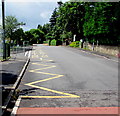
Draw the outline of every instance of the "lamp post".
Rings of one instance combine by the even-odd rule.
[[[2,0],[2,27],[3,31],[2,35],[3,43],[3,59],[6,59],[6,52],[5,39],[5,19],[4,6],[4,0]]]

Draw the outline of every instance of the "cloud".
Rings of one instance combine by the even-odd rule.
[[[26,23],[26,25],[22,27],[26,30],[28,30],[32,28],[37,28],[38,24],[43,25],[47,23],[48,23],[52,13],[55,8],[56,6],[57,8],[57,1],[60,1],[58,0],[5,0],[5,16],[10,16],[10,15],[14,16],[19,20],[17,21]]]
[[[21,29],[22,27],[24,31],[28,31],[33,28],[30,28],[32,27],[27,26],[21,26]]]
[[[44,11],[46,12],[41,12],[40,15],[43,19],[48,18],[48,17],[51,13],[51,11]]]
[[[29,3],[25,2],[7,2],[5,5],[5,10],[6,14],[4,15],[9,16],[11,15],[14,16],[18,19],[19,22],[23,22],[27,24],[24,27],[23,25],[24,30],[28,30],[32,28],[37,28],[38,24],[42,25],[49,22],[49,19],[53,11],[57,5],[57,3],[53,2],[48,3],[44,2],[40,3],[42,2],[35,3],[37,2],[27,2]]]

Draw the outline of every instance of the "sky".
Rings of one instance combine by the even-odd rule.
[[[26,25],[21,27],[25,30],[23,31],[27,31],[33,28],[37,28],[38,24],[43,25],[50,22],[49,21],[49,20],[53,11],[56,8],[54,7],[58,7],[57,2],[59,0],[5,0],[5,16],[10,16],[10,15],[14,16],[19,20],[17,21],[26,23]],[[68,0],[62,0],[62,2],[66,2]],[[1,10],[1,3],[0,5],[0,12]],[[1,18],[1,13],[0,15],[0,20]]]

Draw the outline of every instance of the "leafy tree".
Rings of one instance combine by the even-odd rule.
[[[83,28],[82,24],[83,26],[84,11],[84,7],[82,3],[77,3],[65,2],[67,3],[63,4],[59,7],[57,20],[56,23],[57,27],[59,27],[59,31],[61,35],[62,34],[69,32],[72,32],[72,35],[76,34],[77,36],[77,38],[78,40],[83,37]]]
[[[52,39],[56,39],[56,41],[59,37],[59,29],[57,28],[59,28],[56,21],[58,16],[57,8],[55,8],[53,12],[49,22],[50,22],[50,28],[49,33],[53,34],[52,35]]]
[[[30,38],[30,42],[33,44],[38,43],[43,43],[44,39],[44,32],[38,29],[32,29],[29,31],[32,36],[31,37],[33,38]]]
[[[42,32],[43,31],[45,35],[50,32],[51,28],[50,29],[50,24],[48,23],[46,24],[44,24],[42,28]]]
[[[31,42],[33,37],[35,37],[29,32],[31,31],[27,31],[26,30],[25,35],[24,41],[29,41],[30,45],[31,44],[33,43]]]
[[[37,28],[38,29],[42,30],[44,28],[39,24]]]
[[[53,27],[56,25],[56,20],[58,15],[57,14],[57,8],[55,8],[53,12],[49,22],[50,22],[50,26]]]
[[[22,45],[24,43],[22,41],[24,40],[24,36],[25,36],[24,32],[22,28],[18,29],[14,31],[16,32],[13,32],[13,33],[12,37],[13,35],[14,44],[18,45]]]
[[[112,13],[110,14],[113,14],[111,19],[110,28],[110,33],[109,36],[110,34],[110,39],[113,44],[116,45],[120,45],[120,25],[119,27],[120,21],[120,2],[113,2],[115,3],[111,3],[112,7]]]
[[[15,29],[16,30],[21,26],[19,25],[24,25],[26,24],[22,22],[18,22],[18,20],[13,16],[6,16],[5,21],[5,29],[6,37],[11,38],[9,39],[13,39],[12,35],[13,33],[14,31],[15,33]]]
[[[97,42],[98,40],[100,44],[112,44],[113,42],[112,40],[113,36],[111,36],[111,32],[113,33],[111,29],[112,29],[113,22],[114,18],[115,20],[114,13],[113,9],[115,8],[113,3],[99,2],[95,2],[97,3],[87,3],[85,6],[85,15],[84,19],[85,19],[83,27],[84,36],[86,36],[88,38],[89,42],[94,42],[92,41]]]
[[[99,44],[113,45],[117,45],[116,43],[120,44],[120,29],[119,25],[120,21],[120,11],[119,6],[120,8],[120,2],[96,2],[83,2],[80,0],[80,2],[71,2],[71,0],[70,1],[63,4],[64,3],[58,2],[59,6],[59,7],[54,10],[52,16],[51,14],[50,23],[48,24],[43,26],[42,29],[44,28],[45,36],[46,38],[51,40],[53,39],[60,40],[64,41],[64,40],[69,38],[73,38],[74,35],[76,35],[76,41],[80,41],[80,39],[84,38],[84,42],[87,38],[87,42],[88,41],[91,43],[95,42],[95,43],[99,42]]]

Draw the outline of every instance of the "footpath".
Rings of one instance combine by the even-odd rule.
[[[0,112],[0,115],[2,115],[5,110],[7,110],[8,105],[11,98],[10,95],[11,97],[10,93],[14,93],[14,92],[18,85],[21,77],[22,77],[23,74],[21,73],[24,73],[23,68],[25,68],[26,63],[28,63],[29,59],[29,51],[33,48],[31,47],[26,47],[23,49],[19,49],[15,51],[12,51],[10,56],[12,57],[9,60],[5,61],[0,61],[0,83],[1,81],[0,85],[0,89],[2,93],[0,97],[2,102],[0,105],[2,106],[2,108]]]

